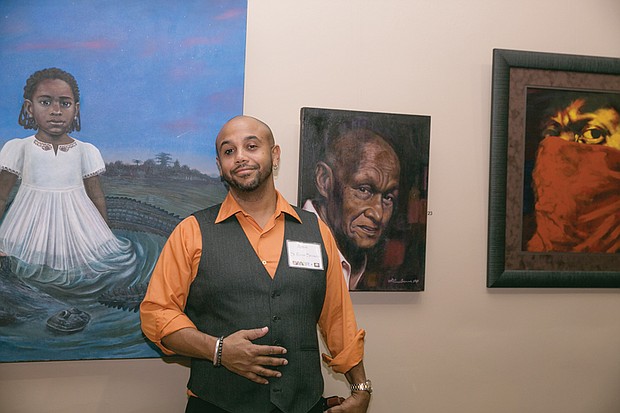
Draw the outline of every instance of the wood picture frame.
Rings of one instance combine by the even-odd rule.
[[[620,59],[613,58],[495,49],[493,57],[488,236],[487,287],[620,288],[620,239],[618,223],[620,219],[620,156],[618,123],[602,132],[595,131],[596,137],[605,139],[595,145],[583,119],[580,105],[603,98],[605,107],[618,113],[620,98]],[[598,181],[588,186],[604,185],[605,191],[597,192],[583,183],[593,180],[579,179],[596,174]],[[572,109],[556,105],[560,99],[574,103]],[[564,133],[570,133],[574,142],[566,142]],[[567,123],[560,119],[558,110],[562,110]],[[550,178],[554,172],[567,179]],[[592,214],[598,214],[600,219],[588,221]],[[549,228],[553,218],[555,227]],[[574,104],[581,99],[586,103]]]

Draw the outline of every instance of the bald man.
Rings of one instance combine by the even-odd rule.
[[[336,243],[327,226],[313,214],[291,206],[275,188],[273,174],[280,161],[280,148],[275,142],[271,130],[263,121],[247,116],[238,116],[226,123],[216,138],[217,164],[222,178],[228,183],[229,193],[222,203],[195,213],[181,222],[166,242],[152,275],[140,312],[143,332],[166,354],[177,354],[192,357],[186,413],[318,413],[324,411],[323,388],[317,332],[319,326],[330,354],[322,357],[335,372],[343,373],[351,385],[351,395],[329,412],[366,412],[372,390],[363,366],[364,330],[358,330],[346,285],[343,278]]]

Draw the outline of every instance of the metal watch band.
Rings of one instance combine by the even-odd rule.
[[[350,384],[352,385],[350,387],[351,391],[366,391],[371,394],[372,392],[372,386],[371,382],[368,378],[367,380],[361,383]]]

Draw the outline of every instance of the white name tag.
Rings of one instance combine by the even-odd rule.
[[[316,243],[309,243],[287,240],[286,239],[288,255],[288,266],[294,268],[298,268],[320,270],[324,270],[320,244]]]

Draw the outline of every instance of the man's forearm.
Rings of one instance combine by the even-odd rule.
[[[347,381],[351,384],[355,384],[365,382],[367,380],[364,367],[363,360],[355,366],[350,369],[345,375]]]
[[[215,344],[218,338],[207,335],[193,328],[184,328],[162,338],[161,343],[168,349],[180,355],[197,358],[213,360]]]

